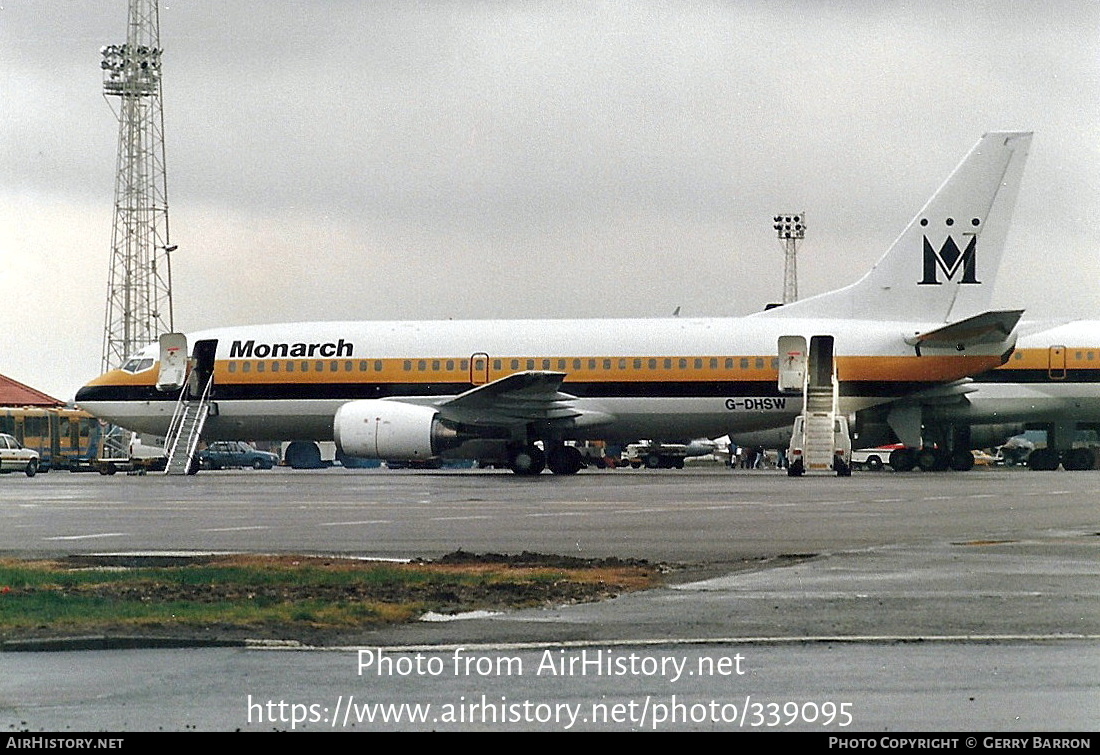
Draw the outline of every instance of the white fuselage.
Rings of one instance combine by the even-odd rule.
[[[753,315],[742,318],[298,323],[218,329],[191,334],[188,343],[216,340],[214,410],[203,436],[212,439],[332,439],[335,412],[346,402],[369,397],[430,406],[475,387],[527,369],[567,373],[561,389],[582,413],[609,417],[611,421],[576,427],[568,437],[634,440],[639,438],[686,439],[790,424],[803,407],[801,393],[780,393],[777,386],[778,338],[784,335],[832,335],[834,340],[842,412],[851,412],[998,365],[1012,341],[963,351],[925,348],[919,357],[903,338],[928,327],[929,323],[779,318]],[[163,434],[173,414],[175,396],[156,393],[157,350],[154,344],[130,363],[141,369],[110,371],[81,390],[77,403],[96,415],[131,429]]]

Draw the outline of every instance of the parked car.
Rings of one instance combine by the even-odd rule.
[[[274,453],[258,450],[249,444],[242,441],[219,441],[210,444],[207,448],[199,451],[198,456],[199,463],[203,469],[219,469],[233,467],[251,467],[255,469],[270,469],[279,462],[278,456]]]
[[[853,450],[851,460],[852,466],[872,471],[882,470],[889,461],[892,452],[898,449],[904,448],[903,444],[898,443],[894,444],[888,444],[871,448],[865,448]]]
[[[13,436],[6,434],[0,434],[0,472],[5,473],[23,471],[28,477],[32,477],[37,473],[39,464],[39,453],[32,449],[24,448]]]

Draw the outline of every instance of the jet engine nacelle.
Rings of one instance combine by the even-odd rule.
[[[437,456],[458,435],[440,420],[437,410],[430,407],[394,401],[367,399],[350,402],[340,407],[334,418],[334,439],[343,456],[403,460],[422,460]]]

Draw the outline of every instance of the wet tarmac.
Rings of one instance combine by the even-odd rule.
[[[719,468],[676,471],[615,471],[530,480],[493,472],[286,471],[209,473],[186,479],[57,474],[0,480],[0,555],[56,555],[74,552],[248,551],[334,553],[381,557],[430,557],[454,550],[506,552],[532,551],[637,558],[692,565],[667,587],[595,604],[513,612],[494,617],[426,623],[364,634],[352,647],[324,651],[237,649],[123,650],[0,654],[0,723],[8,730],[346,729],[735,729],[825,731],[1093,731],[1100,720],[1100,514],[1094,496],[1100,472],[1038,473],[1001,468],[940,475],[878,473],[794,480],[773,471],[731,472]],[[365,652],[394,663],[360,672]],[[386,709],[387,723],[375,703],[431,706]],[[457,657],[477,659],[468,668],[453,667]]]

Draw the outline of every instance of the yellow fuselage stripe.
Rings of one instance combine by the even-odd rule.
[[[756,382],[777,380],[778,358],[769,356],[718,356],[684,357],[641,356],[623,357],[489,357],[487,368],[471,368],[470,357],[461,358],[311,359],[219,360],[214,367],[216,385],[283,384],[381,383],[389,384],[460,383],[492,381],[523,370],[557,371],[566,373],[565,383],[634,382]],[[836,358],[839,381],[882,382],[940,382],[987,371],[1001,364],[997,356],[840,356]],[[89,385],[149,386],[155,382],[159,364],[136,375],[116,370],[99,377]],[[1010,367],[1024,366],[1014,359]],[[1046,360],[1046,350],[1041,350],[1042,360]]]

